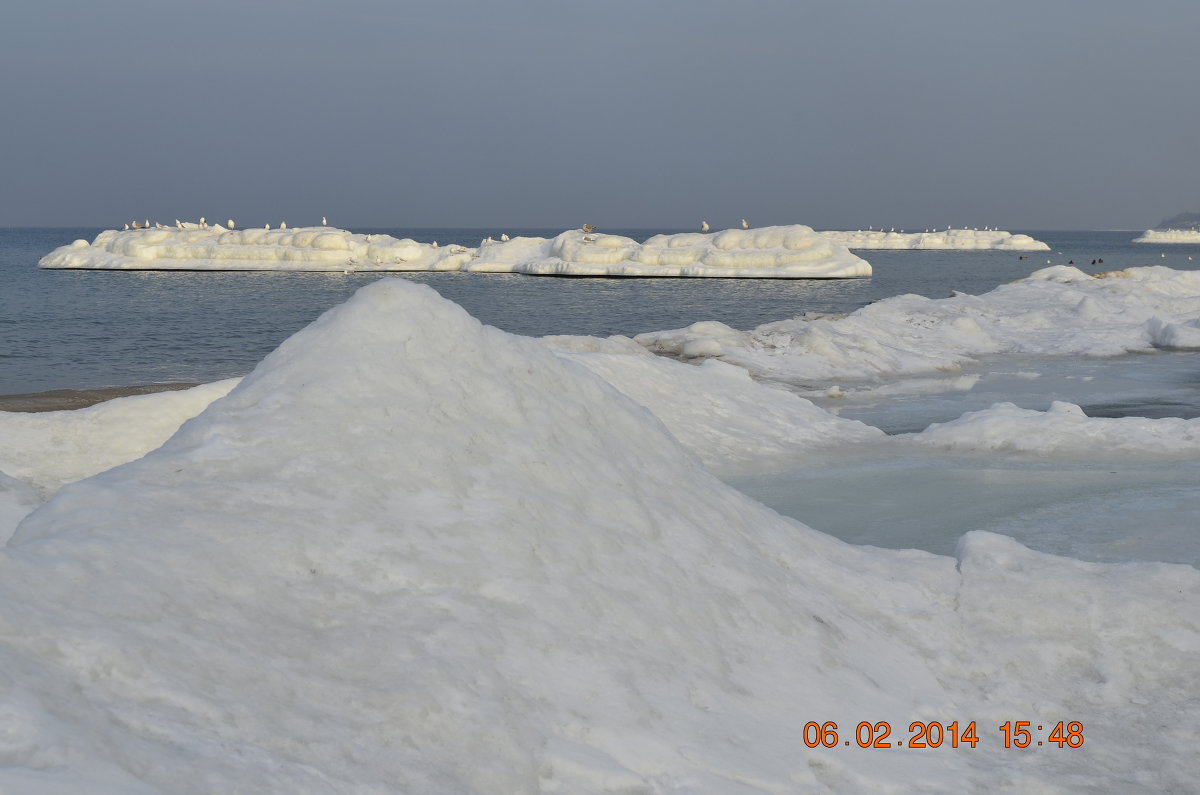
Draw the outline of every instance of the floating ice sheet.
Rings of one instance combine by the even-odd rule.
[[[1027,235],[998,230],[956,229],[946,229],[911,233],[879,230],[831,231],[822,232],[828,239],[851,249],[969,250],[1036,251],[1050,250],[1048,245]]]
[[[1133,242],[1142,243],[1188,244],[1200,244],[1200,230],[1188,229],[1152,229],[1146,231],[1138,237],[1134,238]]]
[[[92,243],[80,239],[47,255],[39,262],[41,268],[195,270],[402,271],[457,271],[569,276],[768,278],[844,278],[870,276],[870,264],[808,227],[795,225],[701,234],[658,235],[642,243],[626,237],[595,232],[567,231],[551,239],[519,237],[508,240],[485,239],[478,248],[417,242],[381,234],[364,235],[327,227],[274,230],[231,230],[218,225],[202,228],[192,224],[178,227],[102,231]]]

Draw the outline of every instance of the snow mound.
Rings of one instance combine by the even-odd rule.
[[[1015,234],[999,230],[949,229],[945,230],[908,233],[882,230],[826,231],[821,233],[828,239],[850,249],[970,250],[1038,251],[1049,250],[1049,245],[1024,234]]]
[[[1122,418],[1089,418],[1079,406],[1056,400],[1046,412],[1020,408],[1011,403],[998,403],[988,409],[967,413],[957,420],[932,425],[920,433],[906,437],[925,446],[955,450],[1007,451],[1024,453],[1085,455],[1103,453],[1164,455],[1200,453],[1200,419],[1126,417]]]
[[[489,238],[473,249],[457,245],[441,247],[383,235],[363,235],[324,226],[284,230],[228,230],[219,225],[203,228],[190,224],[179,227],[104,231],[91,243],[80,239],[45,256],[38,265],[43,268],[356,271],[426,271],[511,272],[538,275],[585,276],[772,278],[841,278],[870,276],[870,264],[805,226],[768,227],[752,230],[729,230],[711,234],[659,235],[641,244],[627,237],[569,230],[552,239],[520,237],[498,241]]]
[[[1152,229],[1146,231],[1131,242],[1142,243],[1185,244],[1200,244],[1200,230],[1188,229]]]
[[[746,333],[709,320],[683,329],[642,334],[634,338],[650,350],[688,359],[715,358],[744,367],[754,375],[797,384],[844,379],[877,380],[886,376],[957,370],[974,356],[993,353],[1108,356],[1163,347],[1190,347],[1195,343],[1196,319],[1200,314],[1200,271],[1178,271],[1160,266],[1128,269],[1110,278],[1095,278],[1074,267],[1052,266],[978,297],[959,293],[941,300],[906,294],[874,303],[844,317],[800,318],[766,324]]]
[[[0,557],[0,789],[119,791],[701,792],[1038,790],[1057,780],[1082,789],[1183,790],[1200,777],[1200,760],[1188,751],[1199,728],[1200,571],[1164,565],[1101,566],[1036,554],[1005,538],[972,533],[953,558],[848,546],[778,515],[715,480],[648,412],[583,367],[537,342],[487,328],[427,288],[387,279],[367,287],[283,344],[236,387],[145,457],[66,487],[24,521]],[[978,721],[979,748],[931,753],[804,747],[806,722],[838,721],[851,744],[857,722],[887,720],[904,739],[910,720]],[[994,727],[1013,719],[1082,721],[1087,744],[1014,758]]]

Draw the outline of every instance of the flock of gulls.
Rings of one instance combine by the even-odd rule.
[[[123,231],[154,228],[159,229],[170,229],[171,227],[158,222],[152,224],[149,220],[135,221],[124,224]],[[201,216],[197,225],[175,219],[174,228],[181,230],[192,228],[208,229],[210,226],[205,217]],[[596,229],[593,225],[584,223],[581,230],[586,234],[592,234]],[[236,223],[233,219],[228,219],[223,227],[231,230],[237,228]],[[709,232],[711,227],[706,220],[701,222],[700,226],[701,232]],[[740,221],[742,229],[749,229],[751,224],[744,218]],[[283,230],[289,229],[287,223],[283,220],[276,229]],[[501,242],[508,242],[511,238],[506,234],[502,234],[500,238]],[[321,226],[328,226],[327,218],[322,215]],[[264,225],[264,229],[271,230],[270,223]]]
[[[157,222],[152,223],[148,220],[136,221],[126,223],[122,231],[127,231],[153,228],[158,229],[169,229],[173,227]],[[192,229],[207,229],[211,228],[205,217],[201,216],[198,223],[185,222],[175,219],[174,226],[177,230]],[[228,219],[223,228],[232,230],[237,228],[234,219]],[[286,221],[282,221],[277,228],[281,230],[289,229]],[[321,226],[328,226],[327,218],[322,215]],[[269,231],[271,227],[268,222],[263,228]]]
[[[160,229],[168,229],[172,227],[156,222],[152,224],[148,219],[124,224],[124,231],[153,228]],[[200,217],[198,224],[193,224],[175,219],[174,228],[181,230],[191,228],[209,229],[210,227],[205,217]],[[584,233],[589,235],[597,230],[592,224],[584,223],[581,228]],[[706,233],[710,232],[711,227],[707,220],[702,220],[700,224],[700,231]],[[234,219],[228,219],[223,227],[231,230],[237,228]],[[750,223],[744,217],[741,221],[741,228],[745,230],[750,229]],[[1001,231],[997,228],[992,228],[985,226],[982,230],[973,227],[971,231]],[[277,229],[282,230],[288,229],[288,224],[284,221],[278,225]],[[886,231],[905,233],[905,230],[893,227]],[[877,231],[870,224],[866,230],[884,232],[882,225]],[[329,226],[326,217],[322,216],[321,221],[321,226]],[[935,229],[924,229],[924,233],[935,233],[941,230]],[[511,238],[505,233],[499,240],[506,242]],[[954,226],[947,226],[944,231],[952,231]],[[264,229],[271,230],[270,223],[264,225]],[[963,227],[964,232],[969,228]]]

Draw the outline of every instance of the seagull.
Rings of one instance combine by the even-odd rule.
[[[582,232],[589,234],[595,230],[594,226],[590,224],[586,223],[582,226]]]
[[[269,223],[265,224],[264,225],[264,229],[268,231],[270,230],[270,228]]]
[[[130,226],[127,222],[124,226],[123,231],[128,231],[130,230]]]
[[[501,235],[500,240],[503,242],[510,242],[510,238],[506,233]]]
[[[322,216],[321,222],[323,227],[324,226],[328,226],[327,220],[325,216]]]
[[[149,228],[150,224],[150,223],[147,218],[146,220],[143,220],[142,225],[143,228]]]
[[[233,219],[228,219],[227,222],[227,227],[232,230],[236,227],[235,223]]]
[[[749,222],[745,219],[743,218],[741,222],[742,228],[747,231],[750,227]]]
[[[280,223],[279,228],[281,230],[285,230],[288,228],[286,222],[284,221]]]
[[[432,246],[433,248],[437,248],[439,247],[438,240],[437,242],[436,240],[432,242]]]
[[[701,232],[710,232],[710,227],[707,221],[702,221],[701,226]]]

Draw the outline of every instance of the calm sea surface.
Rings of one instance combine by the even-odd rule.
[[[0,394],[169,382],[204,382],[244,374],[283,340],[365,284],[380,278],[380,274],[50,271],[37,269],[37,261],[50,250],[79,238],[93,239],[100,229],[0,229]],[[1024,261],[1014,252],[859,251],[875,268],[873,278],[851,280],[624,279],[535,277],[506,274],[418,273],[404,276],[432,287],[487,323],[518,334],[629,334],[680,327],[702,320],[719,320],[742,330],[807,311],[848,312],[876,300],[907,292],[940,298],[955,290],[977,294],[1024,276],[1051,260],[1058,265],[1072,260],[1089,272],[1157,263],[1180,269],[1200,269],[1200,245],[1159,246],[1130,243],[1136,232],[1028,232],[1052,246],[1051,252],[1031,252]],[[502,232],[550,237],[561,229],[355,229],[429,241],[475,246],[482,238]],[[667,230],[603,230],[640,239]]]

